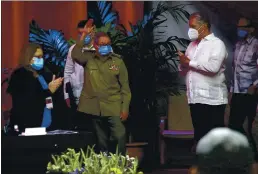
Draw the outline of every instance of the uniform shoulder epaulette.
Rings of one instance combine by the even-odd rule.
[[[118,54],[114,53],[112,53],[112,57],[113,56],[120,59],[122,58],[122,56]]]

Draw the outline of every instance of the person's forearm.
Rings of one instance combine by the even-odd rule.
[[[221,67],[221,63],[223,62],[220,62],[212,61],[204,63],[192,60],[193,61],[190,61],[189,65],[190,67],[195,69],[198,70],[203,71],[207,73],[213,74],[217,74],[219,71]]]
[[[69,50],[69,51],[66,62],[64,72],[64,83],[63,87],[64,93],[64,99],[70,98],[69,97],[69,96],[67,92],[66,85],[69,81],[70,83],[70,79],[73,72],[74,74],[74,70],[75,66],[74,62],[71,57],[71,52],[74,47],[73,45]]]
[[[72,51],[71,58],[72,56],[72,59],[80,64],[84,64],[87,63],[87,62],[91,57],[92,59],[93,53],[89,51],[84,51],[83,53],[82,49],[83,51],[84,42],[82,40],[78,40],[76,44]]]
[[[220,70],[226,59],[228,55],[226,48],[223,42],[219,41],[216,41],[213,46],[213,47],[210,51],[208,60],[206,61],[200,60],[192,60],[189,62],[189,66],[192,68],[208,73],[210,75],[216,75]]]

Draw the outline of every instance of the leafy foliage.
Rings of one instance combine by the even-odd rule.
[[[180,87],[179,85],[178,68],[177,70],[178,60],[176,43],[186,48],[189,43],[188,40],[174,36],[170,36],[166,41],[162,41],[166,34],[164,29],[168,26],[163,26],[167,19],[164,14],[170,13],[177,23],[181,20],[186,22],[189,16],[188,12],[184,10],[184,5],[180,5],[172,7],[168,7],[165,2],[160,2],[155,10],[154,8],[149,14],[145,15],[143,20],[139,21],[136,25],[130,23],[131,31],[127,32],[127,37],[117,40],[114,46],[114,51],[124,56],[128,67],[130,78],[132,93],[132,97],[136,96],[138,105],[139,105],[140,100],[145,103],[142,105],[146,107],[149,113],[155,113],[154,109],[156,99],[162,98],[166,100],[168,95],[178,95]]]
[[[112,10],[112,2],[108,1],[97,1],[97,5],[98,13],[94,13],[90,12],[88,14],[89,18],[95,19],[94,20],[94,22],[97,28],[100,28],[104,26],[109,25],[113,28],[115,27],[117,19],[118,19],[118,13],[113,11]]]
[[[89,12],[89,14],[88,14],[90,18],[94,19],[94,22],[97,28],[96,27],[96,32],[103,32],[107,33],[110,37],[112,41],[112,46],[114,47],[118,47],[127,43],[125,42],[124,42],[117,44],[117,42],[119,39],[123,39],[127,36],[125,30],[122,32],[121,28],[123,28],[123,26],[118,24],[117,23],[119,17],[118,13],[112,10],[112,2],[108,1],[97,1],[96,3],[97,5],[98,13],[95,13]]]
[[[73,149],[69,149],[64,153],[60,155],[52,155],[53,162],[49,162],[47,167],[48,173],[54,172],[58,173],[83,174],[144,174],[141,172],[137,172],[138,164],[138,160],[134,158],[130,158],[128,155],[124,156],[117,153],[115,154],[110,153],[108,154],[104,152],[97,155],[92,148],[88,147],[85,153],[82,149],[78,152]]]
[[[30,24],[30,28],[29,41],[30,42],[36,43],[42,46],[44,54],[44,58],[47,65],[51,71],[56,73],[58,72],[62,72],[65,64],[66,59],[69,49],[70,45],[69,44],[65,39],[63,33],[60,31],[49,29],[50,30],[45,30],[39,27],[37,23],[33,20]]]

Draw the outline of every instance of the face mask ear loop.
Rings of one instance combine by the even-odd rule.
[[[204,24],[203,24],[197,29],[198,33],[198,37],[199,36],[202,34],[204,30],[203,29],[200,33],[199,31],[202,27]]]

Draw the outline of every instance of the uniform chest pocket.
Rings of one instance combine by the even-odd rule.
[[[109,63],[104,66],[105,70],[109,75],[114,76],[118,75],[119,73],[120,68],[117,64],[113,63]]]
[[[90,61],[87,65],[87,69],[88,69],[90,75],[96,74],[99,70],[98,66],[95,64],[91,62]]]
[[[108,65],[106,66],[105,67],[105,73],[106,71],[105,76],[105,80],[109,82],[109,83],[116,84],[118,75],[119,75],[119,68],[113,66],[112,68],[112,65]]]

